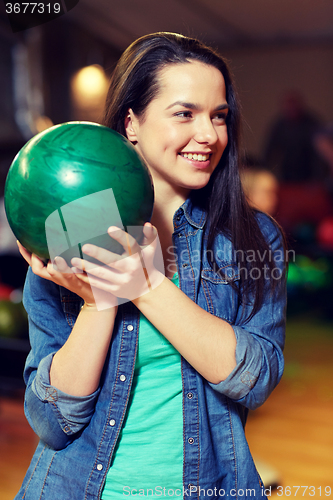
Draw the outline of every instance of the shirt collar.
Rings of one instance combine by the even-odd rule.
[[[175,217],[182,210],[189,224],[199,229],[203,229],[206,222],[207,217],[207,213],[201,208],[193,204],[192,200],[189,197],[181,206],[176,212]]]

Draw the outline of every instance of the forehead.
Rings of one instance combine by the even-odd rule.
[[[211,65],[206,64],[199,61],[193,60],[187,63],[169,64],[158,72],[158,78],[160,86],[159,98],[172,98],[172,96],[177,96],[177,98],[185,98],[189,99],[191,96],[197,100],[201,98],[206,100],[209,96],[214,100],[220,100],[219,104],[226,102],[226,91],[224,78],[222,74],[218,69]]]

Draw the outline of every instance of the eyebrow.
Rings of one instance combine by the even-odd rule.
[[[189,109],[198,110],[200,109],[200,106],[196,104],[187,102],[180,101],[176,101],[167,107],[166,109],[169,109],[177,105],[179,105]],[[218,106],[213,110],[216,111],[227,110],[229,109],[229,105],[226,103],[225,103]]]

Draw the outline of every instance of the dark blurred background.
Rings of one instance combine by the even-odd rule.
[[[21,301],[26,266],[17,252],[15,240],[6,222],[2,199],[5,179],[11,162],[20,149],[33,135],[55,124],[73,120],[100,121],[109,78],[121,52],[139,36],[155,31],[170,31],[196,37],[215,48],[229,60],[238,89],[243,111],[243,184],[250,203],[274,216],[285,230],[289,246],[288,315],[285,374],[279,387],[264,406],[249,419],[249,441],[257,455],[273,466],[274,477],[285,485],[303,480],[303,484],[314,483],[319,497],[319,487],[333,486],[333,433],[331,424],[333,413],[333,301],[333,52],[333,0],[164,0],[81,0],[70,12],[41,26],[13,33],[5,13],[5,2],[0,3],[0,348],[0,442],[5,450],[0,460],[3,467],[26,446],[28,450],[14,476],[6,471],[1,479],[0,496],[5,500],[18,488],[35,441],[22,416],[23,365],[29,346],[26,320]]]

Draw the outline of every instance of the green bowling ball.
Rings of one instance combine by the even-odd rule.
[[[8,172],[5,187],[5,209],[9,224],[15,236],[27,250],[34,253],[44,260],[60,255],[69,263],[73,256],[82,256],[81,246],[88,241],[117,253],[123,253],[123,248],[107,234],[107,228],[113,225],[125,230],[140,241],[143,224],[151,219],[154,197],[152,181],[147,167],[130,142],[120,134],[104,126],[86,122],[69,122],[52,127],[36,135],[22,148],[15,158]]]

